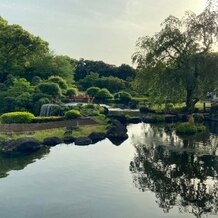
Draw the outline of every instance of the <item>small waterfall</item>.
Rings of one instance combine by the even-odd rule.
[[[60,111],[60,107],[58,105],[54,104],[43,104],[41,107],[40,112],[40,116],[52,116],[59,115]]]

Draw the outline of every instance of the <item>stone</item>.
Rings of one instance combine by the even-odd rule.
[[[106,136],[108,137],[106,138],[113,139],[126,139],[128,138],[126,126],[125,126],[118,121],[119,120],[114,120],[112,123],[112,124],[107,131]]]
[[[43,144],[49,146],[55,146],[62,143],[62,139],[61,139],[58,137],[48,137],[43,140]]]
[[[74,142],[75,140],[76,139],[72,136],[65,136],[63,139],[64,143],[69,144]]]
[[[106,138],[106,134],[102,132],[94,132],[90,134],[89,137],[89,138],[95,143],[102,140]]]
[[[42,147],[42,144],[37,140],[33,138],[27,137],[23,138],[22,138],[15,140],[6,141],[4,145],[3,146],[2,151],[6,153],[29,153],[34,152],[38,150]]]
[[[143,121],[142,120],[140,117],[133,117],[129,119],[129,123],[132,123],[137,124]]]
[[[92,140],[90,138],[86,137],[78,137],[77,139],[76,137],[74,143],[75,141],[75,145],[87,145],[92,144]]]

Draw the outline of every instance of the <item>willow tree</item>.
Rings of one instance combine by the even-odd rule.
[[[169,101],[173,102],[178,101],[185,101],[187,109],[189,110],[193,109],[195,105],[207,91],[212,91],[217,84],[216,80],[218,77],[218,70],[215,59],[218,60],[218,56],[211,53],[218,39],[218,12],[210,0],[207,6],[201,14],[197,15],[192,12],[186,12],[185,16],[181,19],[171,16],[165,19],[161,26],[161,30],[152,37],[148,36],[139,38],[137,45],[138,51],[133,54],[133,62],[137,63],[138,69],[138,77],[136,78],[136,82],[139,87],[145,87],[148,91],[151,97],[156,100],[160,99],[164,102]],[[204,86],[204,80],[211,85],[208,87]],[[203,87],[207,87],[203,91]]]

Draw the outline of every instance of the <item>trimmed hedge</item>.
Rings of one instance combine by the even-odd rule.
[[[62,116],[52,116],[48,117],[38,116],[39,117],[35,117],[33,120],[33,123],[39,123],[50,122],[59,121],[63,121],[64,119],[64,117]]]
[[[186,123],[179,123],[176,127],[176,133],[185,134],[194,134],[198,132],[201,132],[206,130],[206,127],[203,125],[196,125],[189,122],[184,122]]]
[[[15,123],[31,123],[35,117],[32,113],[26,112],[8,112],[10,113],[6,113],[0,116],[0,119],[1,123],[8,123],[6,124]]]
[[[65,118],[68,119],[74,119],[78,117],[80,117],[81,114],[80,113],[78,110],[73,109],[68,111],[65,113]]]

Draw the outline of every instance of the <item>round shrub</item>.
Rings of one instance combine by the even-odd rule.
[[[31,123],[32,121],[35,117],[32,113],[26,112],[8,112],[10,113],[6,113],[0,116],[0,119],[1,123],[9,123],[7,124],[14,123]]]
[[[25,92],[23,93],[17,97],[16,98],[16,106],[25,108],[30,109],[32,106],[32,95],[27,92]]]
[[[188,122],[184,122],[186,123],[179,123],[176,127],[176,131],[177,133],[186,134],[195,134],[197,132],[197,128],[196,125],[193,124]]]
[[[41,78],[38,76],[34,76],[31,81],[31,84],[36,85],[37,85],[41,82]]]
[[[91,95],[89,96],[95,97],[100,90],[100,88],[96,87],[91,87],[86,90],[86,94]]]
[[[66,93],[66,96],[72,97],[70,96],[76,96],[78,92],[76,88],[69,88]]]
[[[101,89],[96,95],[96,98],[100,100],[106,100],[114,98],[113,97],[113,95],[105,88]]]
[[[77,110],[72,109],[72,110],[67,111],[65,114],[65,118],[68,119],[74,119],[78,117],[80,117],[80,115],[81,115],[79,111]]]
[[[129,93],[124,91],[120,91],[120,92],[114,94],[114,98],[119,100],[120,102],[124,103],[128,103],[132,98],[132,97]]]
[[[51,82],[58,84],[59,86],[62,90],[66,90],[68,87],[67,83],[62,77],[58,76],[52,76],[48,78],[48,81]]]
[[[61,90],[58,84],[51,82],[43,82],[45,83],[41,83],[37,86],[37,90],[38,90],[42,93],[55,97],[60,97],[61,95]]]

